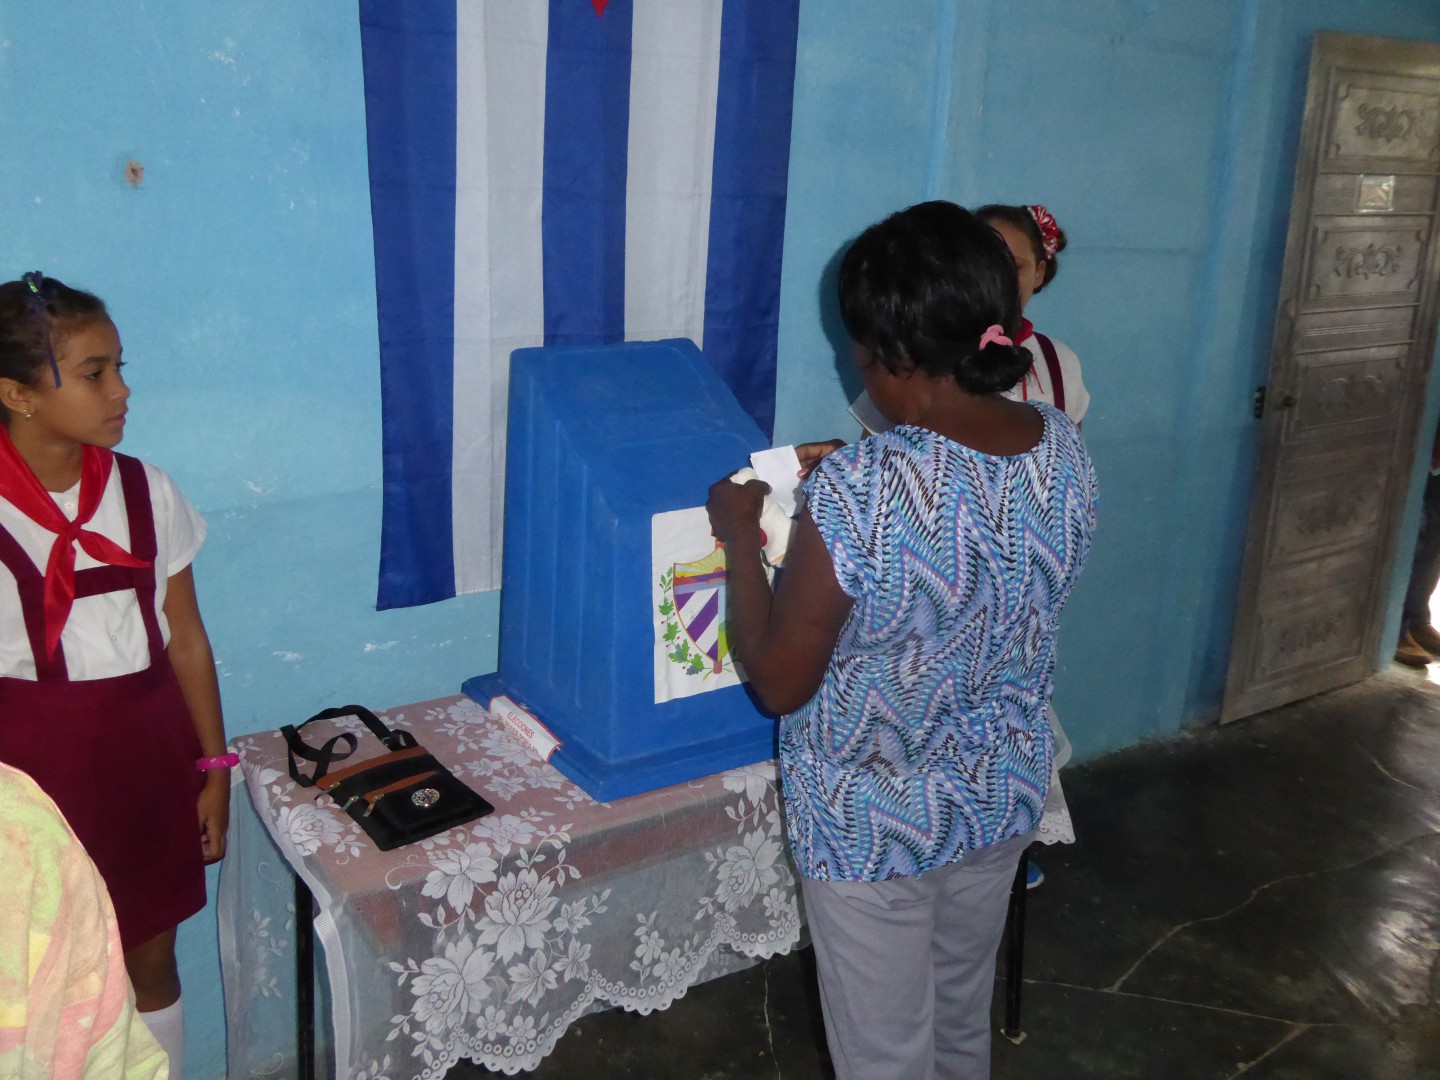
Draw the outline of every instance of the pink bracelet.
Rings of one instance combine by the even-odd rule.
[[[218,756],[197,758],[195,765],[198,771],[205,771],[220,768],[231,768],[239,764],[239,758],[237,754],[232,752]]]

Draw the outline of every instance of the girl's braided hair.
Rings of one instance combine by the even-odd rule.
[[[49,367],[56,386],[61,382],[54,350],[59,341],[80,322],[109,317],[104,303],[96,296],[34,271],[17,280],[0,284],[0,378],[8,378],[27,386],[35,385],[43,368]]]

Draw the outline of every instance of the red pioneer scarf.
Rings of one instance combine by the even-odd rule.
[[[97,511],[111,475],[113,455],[110,450],[90,445],[83,446],[78,512],[74,521],[68,520],[14,446],[7,429],[0,424],[0,495],[42,528],[57,534],[45,567],[44,596],[45,641],[47,658],[54,656],[75,598],[75,544],[97,561],[137,569],[151,564],[137,558],[103,535],[83,528]]]
[[[1029,319],[1022,316],[1021,321],[1021,329],[1014,339],[1014,345],[1020,345],[1034,335],[1033,324]],[[1028,402],[1028,384],[1032,376],[1036,378],[1038,390],[1038,378],[1035,374],[1034,365],[1026,371],[1019,384],[1023,400]]]

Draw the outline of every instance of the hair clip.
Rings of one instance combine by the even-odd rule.
[[[1060,235],[1060,230],[1057,221],[1044,205],[1034,204],[1026,207],[1036,224],[1041,236],[1043,253],[1047,260],[1055,257],[1058,251]]]
[[[996,343],[1007,346],[1013,345],[1012,339],[1006,335],[1000,324],[991,324],[984,332],[980,338],[978,347],[982,350],[989,344]]]
[[[41,290],[45,280],[42,272],[32,271],[22,275],[22,281],[28,288],[27,304],[41,328],[48,360],[51,368],[55,387],[60,388],[61,378],[51,340],[49,316]]]

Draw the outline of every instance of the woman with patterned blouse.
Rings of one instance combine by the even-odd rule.
[[[1074,424],[1054,407],[1002,397],[1029,368],[1030,355],[1010,339],[1021,321],[1015,273],[1008,251],[994,231],[957,205],[935,201],[909,208],[864,231],[843,257],[839,302],[865,389],[895,428],[828,454],[806,481],[806,506],[773,595],[761,565],[759,515],[765,484],[720,482],[710,490],[710,522],[728,554],[729,642],[763,704],[782,717],[780,750],[788,829],[815,948],[827,1037],[839,1078],[983,1078],[989,1075],[989,1005],[1009,883],[1043,812],[1053,748],[1044,708],[1051,694],[1057,619],[1087,553],[1094,524],[1095,486],[1091,464]]]

